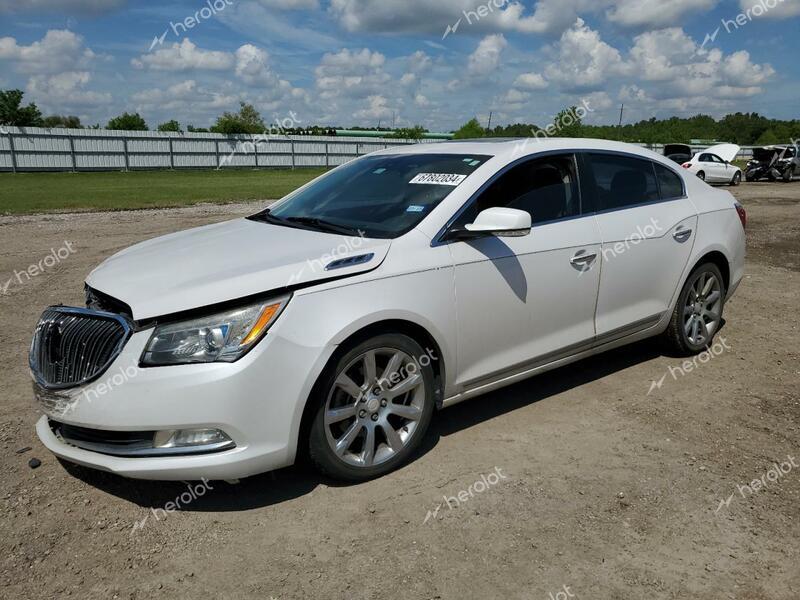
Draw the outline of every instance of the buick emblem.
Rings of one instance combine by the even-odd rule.
[[[52,364],[58,364],[63,360],[62,345],[63,332],[60,324],[52,321],[45,325],[43,340],[47,353],[48,359]]]

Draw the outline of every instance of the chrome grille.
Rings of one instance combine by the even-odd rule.
[[[29,357],[30,366],[37,383],[48,389],[62,389],[76,386],[89,382],[101,375],[121,351],[131,332],[129,322],[119,315],[79,308],[57,307],[45,309],[35,331]]]

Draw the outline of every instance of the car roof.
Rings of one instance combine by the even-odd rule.
[[[442,142],[422,143],[391,147],[384,150],[379,150],[375,154],[391,155],[396,154],[480,154],[510,159],[546,152],[578,150],[587,151],[597,150],[628,153],[663,162],[667,160],[664,156],[637,145],[601,139],[587,138],[480,138],[473,140],[454,140]]]

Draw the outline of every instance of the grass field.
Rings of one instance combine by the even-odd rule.
[[[251,200],[277,199],[323,173],[325,169],[299,169],[295,170],[163,171],[69,173],[0,173],[0,214],[18,214],[81,210],[113,210],[180,206],[202,202],[222,203]]]

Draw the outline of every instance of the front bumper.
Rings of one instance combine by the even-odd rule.
[[[51,452],[67,461],[133,478],[164,480],[237,479],[287,466],[294,462],[301,418],[316,373],[324,365],[332,349],[299,345],[272,331],[249,353],[237,362],[139,368],[138,361],[151,332],[141,331],[133,335],[109,369],[90,385],[69,390],[67,400],[59,406],[41,404],[44,415],[36,425],[37,436]],[[73,426],[109,431],[156,431],[178,429],[216,428],[225,432],[236,445],[231,449],[196,455],[145,457],[120,457],[80,448],[61,440],[51,429],[48,418]]]

